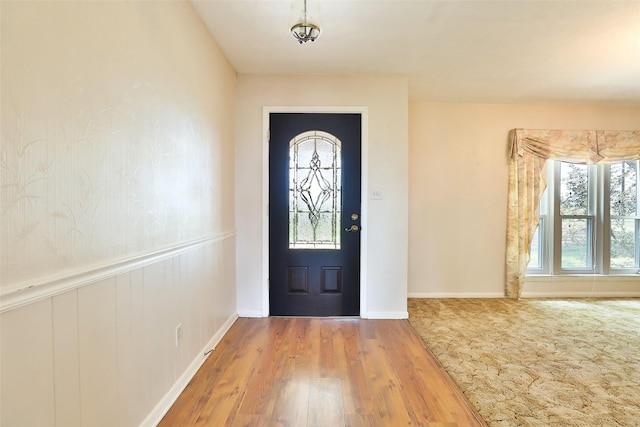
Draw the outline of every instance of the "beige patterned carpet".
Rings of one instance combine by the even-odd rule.
[[[582,427],[609,426],[640,427],[640,299],[527,299],[518,301],[505,299],[409,299],[409,321],[464,393],[490,426],[578,426]]]

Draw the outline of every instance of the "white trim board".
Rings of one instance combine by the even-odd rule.
[[[409,318],[408,311],[396,312],[385,312],[387,311],[379,312],[374,312],[370,311],[365,319],[373,319],[396,320],[401,320]]]
[[[238,318],[237,314],[233,314],[226,321],[199,353],[196,357],[161,400],[142,422],[140,427],[155,426],[160,422],[195,375],[208,357],[231,327]]]
[[[438,298],[442,299],[463,298],[505,298],[504,293],[496,293],[492,292],[490,293],[408,293],[408,298],[431,298],[433,299]]]
[[[635,298],[640,297],[640,292],[570,292],[556,291],[554,292],[523,292],[521,296],[522,299],[547,298]]]
[[[268,317],[266,316],[265,316],[262,310],[239,310],[238,313],[238,317],[245,318],[257,318]]]
[[[50,276],[31,282],[24,282],[2,291],[0,295],[0,313],[17,308],[97,282],[101,280],[134,270],[175,256],[192,249],[217,243],[235,236],[236,231],[229,231],[217,236],[212,236],[178,244],[171,247],[141,255],[133,256],[114,261],[88,267],[70,273],[66,272],[62,274]]]

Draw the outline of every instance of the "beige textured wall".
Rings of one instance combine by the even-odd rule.
[[[627,130],[640,129],[640,108],[589,106],[434,103],[411,103],[409,109],[409,169],[410,173],[409,246],[409,296],[503,296],[508,166],[507,155],[509,129],[516,128],[586,129],[614,129]],[[594,277],[580,279],[567,279],[535,284],[535,293],[583,295],[594,291],[609,292],[640,292],[640,278],[619,280],[594,288]],[[533,285],[525,285],[525,293],[533,289]]]
[[[0,255],[0,426],[153,426],[163,414],[237,316],[235,281],[234,186],[235,74],[188,1],[0,1],[1,41]],[[182,339],[176,344],[176,325],[182,324]]]
[[[303,76],[299,75],[277,76],[239,75],[237,100],[236,181],[237,196],[236,205],[238,227],[237,248],[238,307],[241,314],[262,315],[266,301],[267,260],[264,250],[267,222],[267,193],[263,190],[268,163],[264,156],[263,107],[290,107],[293,112],[297,106],[324,111],[328,108],[361,107],[367,110],[368,122],[363,130],[367,139],[363,154],[363,184],[364,192],[362,218],[363,288],[362,315],[372,317],[406,317],[408,174],[408,93],[407,78],[402,76]],[[369,190],[374,187],[383,189],[383,199],[371,200]]]
[[[198,238],[216,235],[233,228],[233,128],[235,75],[188,2],[22,2],[2,1],[2,65],[0,195],[0,287],[3,292],[48,280],[52,276],[66,275],[132,255],[144,253]]]

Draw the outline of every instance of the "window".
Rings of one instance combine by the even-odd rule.
[[[340,249],[341,183],[341,141],[333,135],[326,132],[313,130],[301,133],[293,138],[289,144],[289,249]]]
[[[610,269],[637,269],[640,265],[640,187],[639,183],[640,161],[627,161],[611,164],[609,177],[610,223]]]
[[[550,160],[547,164],[547,188],[541,199],[539,207],[539,224],[531,244],[531,256],[527,270],[528,274],[603,274],[607,275],[640,273],[640,161],[634,160],[613,163],[609,165],[586,165]]]

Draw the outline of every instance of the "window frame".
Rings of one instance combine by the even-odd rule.
[[[602,275],[619,276],[640,274],[640,206],[636,211],[637,216],[614,216],[618,218],[631,218],[635,220],[635,268],[614,268],[610,267],[611,235],[610,188],[611,165],[587,165],[588,179],[588,211],[586,215],[560,215],[560,185],[562,160],[547,160],[547,188],[541,197],[538,212],[539,223],[537,228],[538,246],[538,266],[527,266],[526,274],[531,276],[542,275],[564,276],[579,275]],[[592,268],[562,268],[561,262],[562,252],[562,218],[588,219],[590,224],[588,228],[590,234],[587,251]],[[637,185],[637,203],[640,204],[640,185]],[[640,171],[640,160],[636,160],[637,170]]]
[[[562,164],[568,162],[557,161],[553,161],[553,186],[557,191],[554,192],[553,207],[554,225],[553,232],[553,245],[554,249],[553,264],[553,275],[576,274],[590,274],[597,273],[597,261],[599,253],[596,239],[599,229],[596,216],[597,217],[598,192],[596,186],[598,178],[598,171],[594,165],[586,165],[587,177],[587,214],[572,214],[562,215],[560,211],[561,191],[561,172]],[[587,252],[586,256],[588,265],[584,268],[562,268],[562,230],[563,220],[572,220],[587,220]]]
[[[610,198],[610,190],[611,164],[605,165],[606,169],[606,184],[605,188],[607,200],[607,208],[605,211],[607,229],[605,242],[607,246],[607,257],[606,261],[607,273],[613,275],[619,275],[640,274],[640,160],[634,160],[636,163],[636,215],[615,215],[614,218],[625,219],[632,219],[634,222],[634,232],[635,250],[634,257],[635,267],[627,268],[614,268],[610,266],[611,240],[611,209],[609,208]]]

